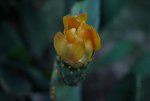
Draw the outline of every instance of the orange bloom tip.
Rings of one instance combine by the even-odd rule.
[[[67,47],[67,42],[64,35],[60,32],[57,32],[54,37],[54,47],[56,51],[59,56],[64,57],[66,55]]]
[[[85,65],[90,61],[92,60],[93,54],[96,51],[101,48],[101,40],[99,35],[95,29],[93,27],[86,24],[87,18],[87,14],[80,14],[77,16],[72,16],[68,15],[63,17],[64,29],[64,33],[59,32],[55,34],[54,39],[54,47],[56,51],[56,52],[63,60],[64,61],[69,64],[75,67],[77,67],[84,64]]]
[[[79,27],[82,22],[86,22],[87,18],[87,15],[85,14],[81,14],[77,16],[72,16],[68,15],[63,17],[64,28],[66,29],[77,28]]]

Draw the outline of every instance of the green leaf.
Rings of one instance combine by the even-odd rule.
[[[71,87],[61,84],[60,86],[59,83],[56,87],[56,94],[58,99],[56,100],[59,101],[65,101],[63,100],[68,101],[80,101],[80,93],[81,87],[79,86],[75,87]]]
[[[134,74],[129,74],[125,76],[116,86],[112,91],[110,94],[110,96],[109,96],[107,101],[134,101],[135,97],[135,92],[136,86],[135,88],[136,82],[136,78]]]

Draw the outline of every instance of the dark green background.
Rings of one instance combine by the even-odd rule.
[[[55,33],[59,31],[63,31],[63,24],[62,17],[65,15],[70,13],[75,14],[76,10],[79,10],[88,12],[89,18],[88,23],[93,26],[98,30],[101,37],[102,45],[102,49],[96,53],[91,65],[92,70],[85,81],[83,81],[81,89],[81,100],[84,101],[150,101],[150,28],[150,1],[148,0],[93,0],[93,3],[84,3],[83,7],[77,5],[83,1],[89,1],[87,0],[19,0],[0,0],[0,101],[49,101],[49,86],[55,53],[53,46],[53,38]],[[96,7],[98,9],[92,9],[92,7]],[[74,8],[72,8],[74,4]]]

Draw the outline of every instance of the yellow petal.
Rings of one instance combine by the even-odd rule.
[[[91,40],[85,40],[84,44],[85,42],[85,54],[87,57],[89,62],[90,59],[91,60],[93,52],[93,45]]]
[[[93,27],[91,27],[93,32],[93,41],[94,45],[93,48],[94,46],[94,51],[96,51],[101,48],[101,40],[99,35]]]
[[[76,38],[76,30],[77,29],[73,28],[72,29],[65,31],[65,35],[68,43],[72,43],[75,42]]]
[[[62,57],[63,58],[67,57],[66,56],[67,50],[67,42],[64,35],[60,32],[59,32],[55,34],[54,39],[54,47],[58,55]]]
[[[85,66],[90,60],[91,62],[93,55],[92,57],[93,53],[93,48],[91,40],[86,40],[85,43],[85,52],[83,56],[79,61],[80,62],[84,64]]]
[[[74,62],[77,62],[80,58],[81,60],[81,58],[84,54],[85,50],[83,42],[79,41],[76,41],[72,46],[71,50],[69,51],[71,51],[71,55],[70,59]]]
[[[94,28],[88,25],[83,25],[82,30],[81,28],[80,32],[77,33],[80,33],[82,36],[83,38],[84,36],[84,40],[91,40],[91,41],[93,45],[93,50],[96,51],[101,47],[101,42],[100,44],[101,41],[99,35]],[[81,33],[82,33],[83,34],[81,34]]]
[[[79,39],[83,41],[84,39],[84,35],[85,37],[84,33],[85,35],[85,26],[84,28],[85,24],[86,23],[81,23],[81,24],[77,30],[76,34],[78,38]]]
[[[78,22],[74,16],[70,16],[68,15],[63,17],[63,21],[65,29],[76,28],[78,28],[80,24],[80,22]]]
[[[87,20],[87,14],[83,13],[77,16],[77,20],[80,22],[83,22],[81,21],[86,22]]]

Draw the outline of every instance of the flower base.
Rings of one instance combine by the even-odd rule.
[[[85,79],[87,74],[89,70],[88,66],[89,68],[88,64],[85,66],[80,67],[76,68],[75,68],[64,62],[57,56],[56,60],[57,68],[59,72],[61,78],[64,84],[68,85],[69,86],[77,86],[77,84]]]

